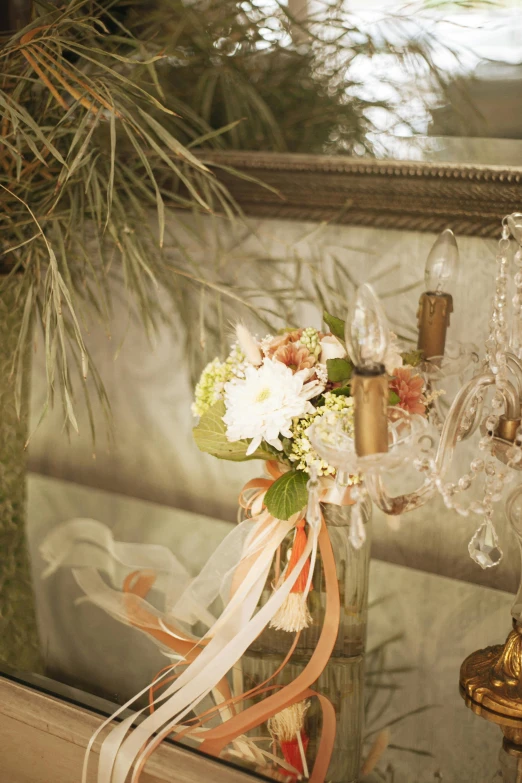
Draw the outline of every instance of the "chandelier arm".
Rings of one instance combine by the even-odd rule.
[[[508,368],[516,379],[516,384],[519,398],[522,398],[522,361],[514,354],[509,351],[506,355],[506,363]]]
[[[522,398],[522,362],[515,354],[506,353],[506,365],[511,372],[516,382],[514,388],[510,385],[505,388],[503,382],[499,381],[498,384],[499,390],[506,390],[505,398],[509,413],[509,418],[518,418],[520,414],[519,409],[519,402]],[[484,403],[483,399],[480,401],[475,401],[476,410],[469,429],[463,433],[460,433],[462,441],[469,439],[476,431],[482,419]]]
[[[496,380],[494,375],[490,373],[485,373],[470,380],[459,392],[455,398],[445,421],[434,461],[439,483],[445,474],[452,459],[458,439],[460,423],[470,403],[479,391],[495,384]],[[434,496],[438,487],[435,483],[428,481],[414,492],[394,497],[390,496],[385,489],[381,474],[377,470],[366,473],[365,480],[368,492],[374,503],[385,513],[389,515],[398,516],[421,506]],[[504,382],[507,390],[506,409],[510,410],[516,395],[515,388],[508,382]]]
[[[458,441],[459,431],[462,420],[472,401],[480,391],[494,385],[497,380],[492,373],[484,373],[473,378],[459,391],[454,400],[444,423],[435,459],[435,464],[439,475],[444,476],[452,459],[455,448]],[[515,389],[507,381],[509,401],[505,403],[511,409],[510,403],[514,400]]]
[[[387,494],[381,475],[376,471],[367,474],[365,478],[366,486],[369,494],[373,502],[386,514],[392,516],[399,516],[402,514],[415,509],[423,505],[435,495],[436,487],[431,482],[426,481],[424,485],[414,492],[394,497]]]
[[[520,417],[521,404],[520,403],[520,398],[513,384],[506,380],[496,380],[497,388],[503,395],[506,407],[505,412],[506,418],[515,419]]]
[[[473,416],[471,425],[469,429],[465,432],[460,432],[461,437],[461,441],[468,440],[477,430],[482,420],[483,416],[484,401],[483,399],[480,401],[476,401],[476,411]]]

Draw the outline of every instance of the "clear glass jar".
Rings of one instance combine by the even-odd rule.
[[[366,534],[366,541],[360,549],[355,549],[349,541],[352,506],[340,506],[332,504],[322,504],[323,514],[332,546],[336,567],[341,607],[339,631],[332,656],[341,658],[361,655],[364,651],[366,642],[368,599],[368,588],[371,542],[371,502],[368,497],[362,504],[362,513]],[[322,559],[318,552],[312,583],[313,587],[308,597],[308,608],[312,617],[312,624],[301,632],[296,649],[311,654],[316,647],[324,621],[326,598]],[[267,627],[249,649],[274,653],[286,653],[293,639],[293,634]],[[270,574],[261,602],[266,603],[271,594],[271,586],[274,575]],[[293,538],[291,534],[282,546],[281,559],[285,563],[286,552],[292,543]]]
[[[371,543],[371,501],[367,497],[361,509],[367,539],[360,549],[355,549],[349,541],[352,506],[322,505],[323,514],[328,531],[335,560],[341,607],[339,629],[333,653],[327,666],[312,688],[331,700],[336,716],[336,730],[335,743],[327,778],[332,783],[354,783],[358,778],[364,720],[364,679],[368,600],[368,589]],[[301,632],[294,655],[271,684],[285,685],[294,680],[307,664],[317,644],[324,621],[326,600],[323,562],[318,552],[308,606],[313,621],[310,627]],[[243,683],[250,688],[269,679],[282,663],[294,638],[293,633],[266,628],[250,647],[240,661]],[[321,710],[317,699],[312,699],[305,723],[305,730],[309,738],[307,756],[311,767],[314,762],[322,718]],[[263,604],[270,596],[274,572],[269,576],[262,600]],[[293,535],[289,535],[281,549],[282,562],[293,540]],[[262,733],[269,731],[266,727],[260,727]]]
[[[335,708],[336,726],[334,746],[326,779],[330,783],[354,783],[358,780],[361,762],[362,735],[364,724],[364,686],[365,664],[364,656],[332,658],[312,689],[327,697]],[[239,661],[245,686],[254,687],[266,681],[281,665],[284,658],[283,654],[261,653],[249,650]],[[323,718],[321,706],[316,698],[311,698],[303,727],[309,741],[306,753],[309,769],[313,768],[319,749],[319,739],[321,735]],[[291,683],[302,671],[309,657],[297,652],[272,683],[280,685]],[[246,734],[251,737],[268,736],[268,724],[263,724]],[[261,767],[257,770],[271,778],[279,779],[270,771]],[[246,700],[245,707],[251,706],[252,700]],[[283,775],[281,779],[288,781],[290,777]]]

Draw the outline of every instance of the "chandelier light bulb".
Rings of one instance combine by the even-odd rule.
[[[458,247],[455,236],[452,230],[448,228],[442,232],[433,245],[428,256],[425,268],[425,274],[426,292],[433,294],[438,294],[449,293],[450,284],[456,277],[459,260],[459,254]]]
[[[388,338],[389,330],[386,317],[381,304],[371,285],[365,284],[358,288],[353,304],[346,321],[345,336],[348,353],[355,367],[361,372],[384,372],[383,367],[384,359],[388,346]]]

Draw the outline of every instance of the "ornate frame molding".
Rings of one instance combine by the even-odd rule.
[[[345,224],[430,232],[438,232],[449,226],[458,234],[492,237],[498,236],[500,219],[507,213],[522,210],[522,167],[510,168],[461,164],[390,161],[311,155],[232,151],[201,153],[201,159],[212,166],[246,214],[259,217],[311,221],[330,221]],[[236,177],[229,169],[235,170],[250,179]],[[252,179],[259,180],[270,187],[263,187]]]

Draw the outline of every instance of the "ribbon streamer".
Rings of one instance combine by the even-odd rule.
[[[102,744],[97,771],[97,783],[125,783],[129,776],[136,783],[148,757],[169,733],[190,734],[202,742],[201,750],[216,755],[246,732],[267,720],[270,716],[299,701],[325,668],[335,643],[339,621],[339,599],[334,557],[324,519],[318,512],[318,501],[351,504],[349,489],[338,490],[331,479],[319,479],[314,508],[308,516],[308,534],[298,561],[263,606],[257,608],[273,561],[281,544],[303,515],[277,521],[263,506],[265,492],[281,474],[281,466],[273,461],[266,465],[270,478],[249,481],[240,495],[240,505],[252,516],[239,524],[221,543],[199,575],[192,579],[182,564],[165,546],[115,543],[109,529],[91,519],[76,519],[55,529],[39,548],[48,565],[43,575],[48,577],[60,567],[70,567],[86,598],[120,620],[148,634],[163,651],[175,651],[184,664],[173,679],[171,666],[159,678],[166,686],[160,694],[154,681],[153,711],[132,729],[132,723],[148,709],[141,709],[115,725]],[[278,612],[299,578],[306,583],[304,597],[310,588],[312,574],[300,576],[309,561],[312,572],[318,545],[324,562],[326,585],[326,616],[317,647],[302,673],[286,687],[266,686],[275,692],[239,713],[235,706],[246,694],[232,697],[226,675]],[[186,726],[187,717],[210,693],[214,694],[217,712],[224,722],[218,727]],[[146,688],[109,718],[91,738],[85,759],[81,783],[86,783],[92,745],[101,730],[146,692]],[[164,611],[158,610],[144,598],[152,588],[164,596]],[[216,620],[209,609],[219,595],[224,599],[224,609]],[[190,628],[197,621],[203,622],[208,629],[202,638],[195,637]],[[310,780],[319,783],[321,771],[316,772],[317,762]],[[106,573],[113,586],[102,579],[100,571]]]

